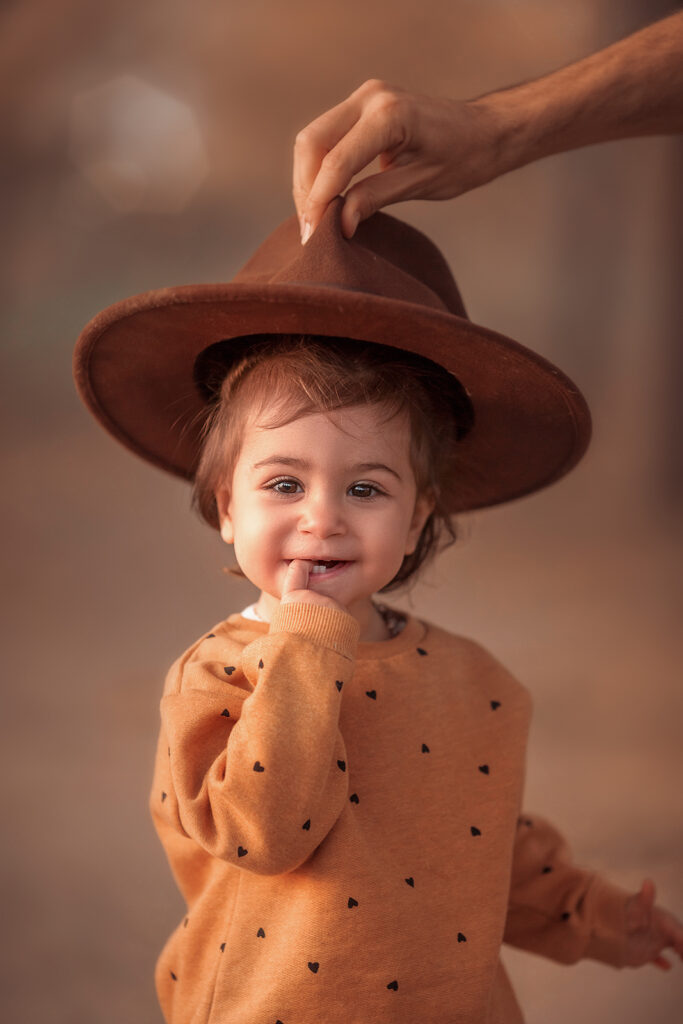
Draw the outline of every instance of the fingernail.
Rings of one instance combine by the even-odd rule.
[[[353,235],[356,229],[360,219],[360,211],[354,211],[351,218],[350,232],[349,239]]]
[[[303,231],[301,237],[301,242],[304,246],[309,239],[312,233],[312,227],[308,220],[304,218],[303,223]]]

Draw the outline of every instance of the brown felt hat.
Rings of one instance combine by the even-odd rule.
[[[153,464],[191,480],[200,455],[200,431],[208,410],[206,386],[198,369],[206,362],[206,349],[219,343],[223,358],[244,353],[247,335],[303,333],[378,343],[415,353],[439,364],[452,374],[457,416],[463,427],[458,445],[456,478],[446,482],[446,502],[452,513],[498,504],[549,486],[573,468],[585,452],[591,436],[591,419],[586,401],[574,383],[549,361],[513,340],[469,320],[450,269],[439,249],[419,230],[385,213],[376,213],[361,223],[350,241],[341,234],[342,196],[333,199],[311,239],[302,247],[297,217],[288,218],[268,236],[241,270],[228,283],[176,286],[143,293],[112,305],[93,318],[80,335],[74,351],[74,375],[79,394],[96,419],[124,445]]]

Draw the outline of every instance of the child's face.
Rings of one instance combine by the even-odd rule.
[[[247,424],[231,487],[223,487],[216,494],[223,540],[234,545],[236,561],[249,580],[263,591],[260,606],[270,614],[275,611],[288,565],[292,558],[338,560],[344,564],[324,573],[310,573],[308,587],[333,598],[362,621],[370,609],[371,596],[394,577],[405,555],[413,551],[433,503],[426,498],[416,498],[416,486],[409,455],[409,421],[405,412],[384,423],[382,410],[370,405],[361,405],[324,414],[309,414],[280,427],[266,428],[253,421]]]

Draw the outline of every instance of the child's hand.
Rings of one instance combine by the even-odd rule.
[[[281,604],[295,601],[299,602],[316,604],[334,608],[343,612],[348,610],[332,598],[307,588],[311,562],[301,559],[293,559],[288,567],[282,589]]]
[[[654,905],[655,887],[651,880],[646,879],[643,883],[640,891],[627,899],[626,904],[627,948],[626,966],[640,966],[650,962],[665,970],[671,970],[672,964],[660,954],[663,949],[671,946],[683,960],[683,923],[667,911]]]

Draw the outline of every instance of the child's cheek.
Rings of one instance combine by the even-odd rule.
[[[257,516],[243,522],[241,530],[236,531],[234,546],[234,554],[239,567],[252,584],[271,594],[280,581],[281,569],[286,569],[278,546]]]

